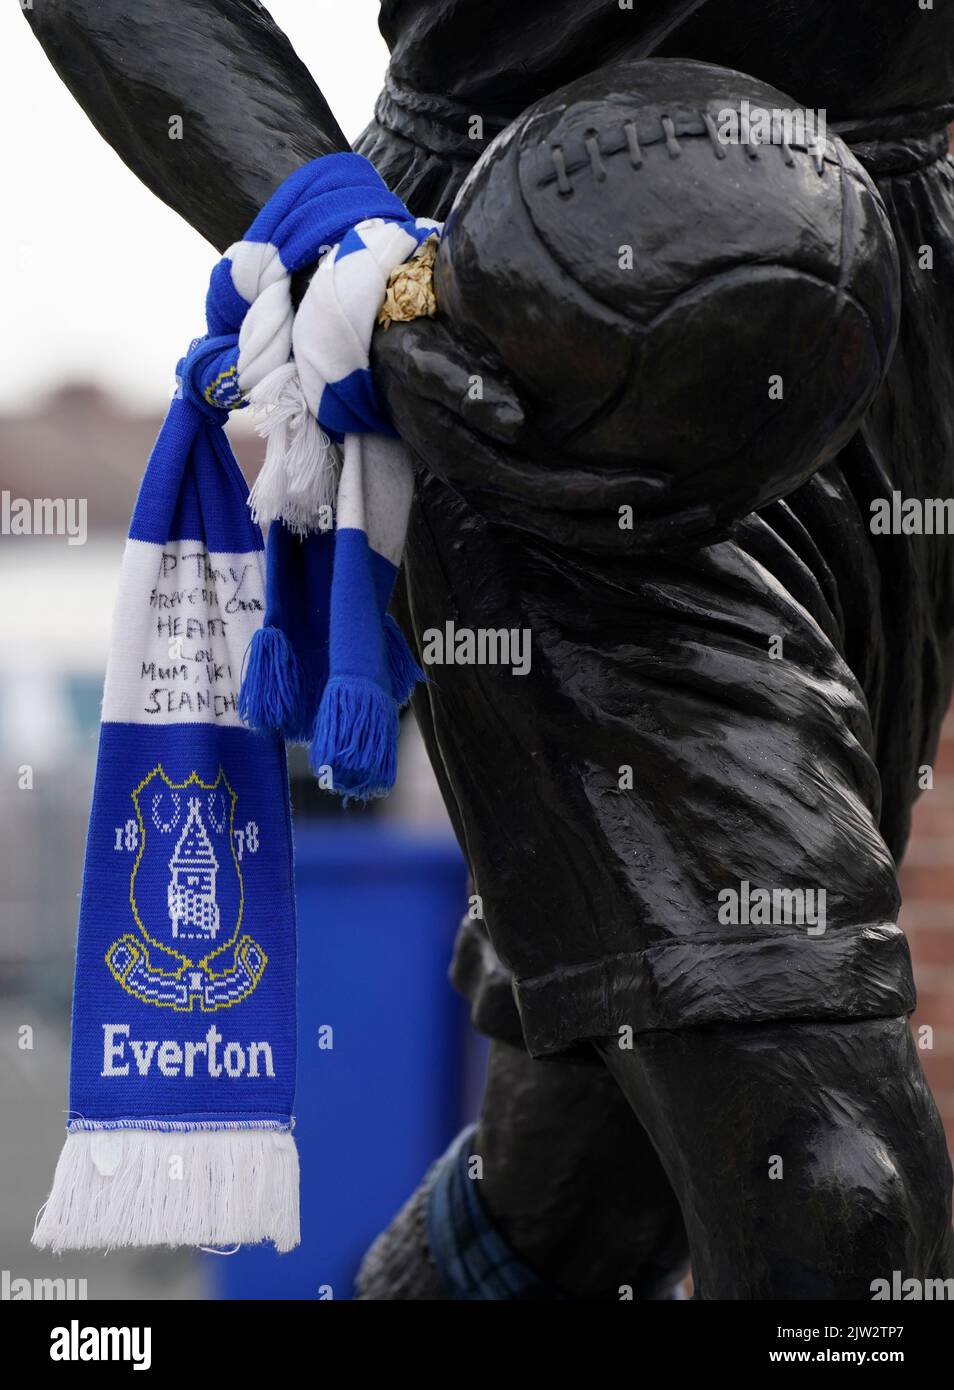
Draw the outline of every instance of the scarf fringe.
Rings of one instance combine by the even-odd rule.
[[[384,619],[384,630],[392,690],[399,707],[403,707],[409,701],[417,683],[426,681],[426,677],[413,656],[402,631],[394,619],[389,613]]]
[[[248,649],[245,670],[238,701],[238,713],[248,726],[260,732],[281,733],[286,739],[307,741],[312,720],[305,706],[304,685],[296,654],[286,634],[278,627],[267,625],[255,631]]]
[[[33,1246],[54,1251],[142,1246],[224,1246],[272,1241],[280,1253],[299,1245],[299,1165],[295,1142],[290,1132],[233,1129],[177,1132],[132,1130],[75,1132],[68,1134],[55,1173],[51,1194],[40,1214],[32,1239]]]
[[[364,800],[387,795],[394,785],[397,769],[398,707],[394,697],[372,681],[364,678],[332,677],[326,685],[317,717],[311,751],[311,763],[316,772],[328,766],[334,770],[334,790],[346,799]]]
[[[331,528],[340,470],[340,453],[320,426],[305,400],[297,367],[290,362],[272,372],[249,394],[251,408],[264,413],[256,425],[258,433],[267,440],[265,461],[248,499],[253,518],[261,525],[281,519],[294,534],[303,535]]]

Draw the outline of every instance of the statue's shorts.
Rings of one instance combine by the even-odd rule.
[[[430,699],[443,764],[450,774],[482,919],[465,919],[458,942],[453,977],[474,1002],[477,1021],[498,1036],[516,1036],[502,999],[511,984],[526,1045],[537,1055],[559,1052],[590,1036],[727,1023],[898,1016],[915,1004],[907,946],[897,923],[899,902],[893,860],[879,830],[880,785],[872,754],[874,736],[864,695],[843,658],[844,634],[823,586],[832,580],[815,552],[816,575],[792,546],[813,549],[792,505],[780,504],[745,522],[737,539],[682,555],[566,571],[522,539],[491,531],[465,548],[497,573],[530,572],[517,603],[530,634],[531,670],[522,677],[505,668],[444,668],[432,672]],[[512,587],[482,582],[458,559],[454,585],[457,628],[508,627],[514,622]],[[409,582],[417,597],[431,589],[417,551]]]

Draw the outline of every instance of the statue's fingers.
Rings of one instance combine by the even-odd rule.
[[[517,442],[525,422],[524,411],[515,391],[503,375],[489,368],[483,356],[469,354],[438,316],[395,325],[375,333],[372,360],[386,399],[404,392],[436,402],[452,415],[460,417],[473,430],[506,444]]]
[[[461,416],[433,400],[424,400],[399,388],[393,392],[389,402],[390,413],[397,431],[412,453],[434,473],[452,484],[474,485],[477,480],[478,460],[486,465],[496,457],[493,444],[485,438],[474,434],[465,423]]]

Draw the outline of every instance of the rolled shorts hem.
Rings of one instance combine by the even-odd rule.
[[[907,941],[898,925],[887,923],[829,932],[827,937],[809,938],[803,930],[760,940],[681,940],[514,980],[513,991],[527,1049],[536,1058],[570,1051],[595,1038],[618,1035],[625,1027],[636,1033],[735,1024],[898,1017],[914,1012],[916,996]]]

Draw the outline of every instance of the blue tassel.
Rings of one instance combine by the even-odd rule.
[[[388,613],[384,620],[385,639],[392,691],[399,707],[403,707],[409,700],[417,683],[427,680],[425,674],[419,667],[412,654],[400,628],[394,619]]]
[[[311,751],[311,764],[314,771],[331,768],[333,789],[347,801],[353,799],[363,801],[388,794],[394,785],[397,767],[398,707],[392,695],[373,682],[363,678],[333,677],[326,686],[317,717]]]
[[[305,731],[310,721],[306,710],[299,665],[293,649],[285,633],[275,626],[267,625],[256,631],[249,646],[245,671],[240,691],[238,705],[239,714],[247,725],[261,732],[277,732],[289,739],[307,740],[308,735]]]

